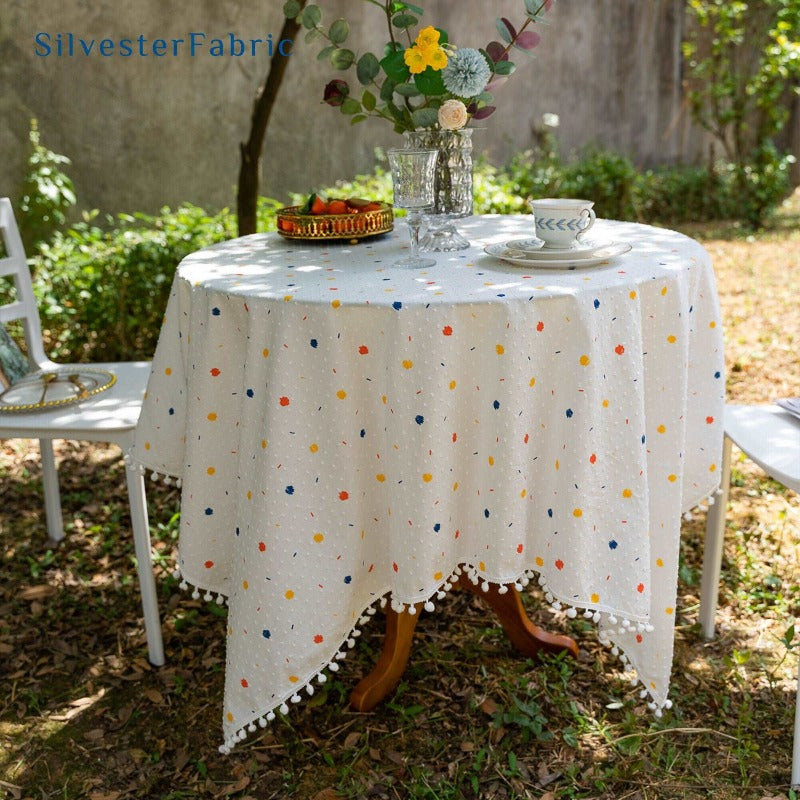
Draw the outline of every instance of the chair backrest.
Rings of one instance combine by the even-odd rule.
[[[47,357],[44,352],[40,322],[34,294],[31,276],[22,242],[9,198],[0,198],[0,236],[3,240],[6,254],[0,257],[0,278],[11,276],[16,290],[16,297],[12,302],[0,305],[0,324],[18,320],[21,322],[29,361],[33,369],[46,369],[52,367],[52,363]]]

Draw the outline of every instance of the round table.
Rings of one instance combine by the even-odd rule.
[[[631,243],[632,251],[600,266],[572,270],[513,266],[483,253],[484,245],[532,235],[531,216],[486,216],[467,219],[459,226],[473,244],[467,251],[437,254],[437,266],[416,272],[391,266],[408,242],[405,230],[359,244],[286,242],[275,234],[259,234],[219,244],[184,258],[176,273],[132,454],[153,471],[182,478],[180,571],[186,583],[229,602],[223,751],[300,698],[338,662],[383,598],[399,611],[442,597],[461,571],[482,586],[519,584],[534,574],[553,604],[597,620],[602,640],[616,646],[658,709],[666,703],[671,666],[681,515],[717,489],[724,390],[722,333],[713,272],[705,249],[680,233],[643,225],[597,220],[592,238]]]

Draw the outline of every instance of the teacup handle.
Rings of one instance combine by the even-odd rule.
[[[596,219],[596,215],[593,209],[589,208],[590,209],[584,209],[582,213],[581,212],[581,217],[588,220],[588,224],[587,224],[581,229],[579,234],[576,237],[576,239],[580,239],[593,225]]]

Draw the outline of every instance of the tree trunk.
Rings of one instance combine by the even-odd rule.
[[[256,232],[259,177],[264,138],[268,124],[288,63],[290,56],[282,56],[276,51],[271,59],[268,74],[254,101],[249,138],[246,143],[240,143],[240,166],[237,195],[238,232],[240,236]],[[291,19],[285,18],[277,43],[288,40],[293,42],[301,27],[299,19]],[[299,0],[301,9],[305,6],[306,0]]]

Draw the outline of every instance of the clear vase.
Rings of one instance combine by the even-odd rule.
[[[469,248],[469,241],[456,230],[454,221],[472,215],[473,206],[472,129],[453,130],[423,130],[404,133],[406,147],[425,148],[435,148],[439,150],[435,179],[435,203],[433,208],[425,214],[426,232],[420,243],[421,249],[427,251],[454,251]]]

